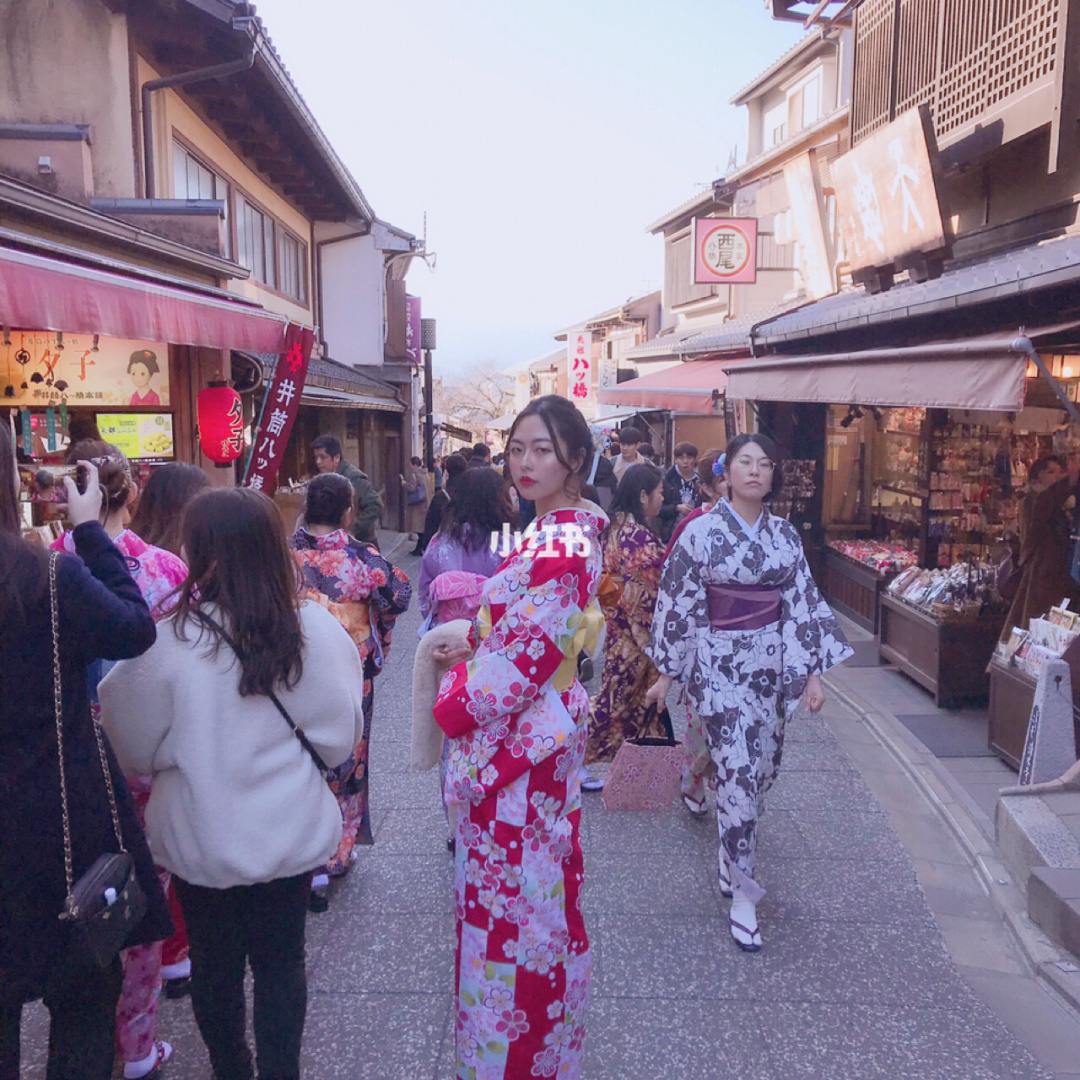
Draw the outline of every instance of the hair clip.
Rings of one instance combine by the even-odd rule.
[[[721,454],[714,462],[712,466],[712,470],[715,476],[720,477],[724,476],[726,460],[726,454]]]

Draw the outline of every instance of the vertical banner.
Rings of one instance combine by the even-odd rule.
[[[409,361],[419,364],[421,360],[421,297],[406,296],[406,326],[405,330],[406,354]]]
[[[253,450],[244,482],[246,486],[272,495],[277,485],[277,475],[281,459],[297,415],[304,386],[314,339],[314,331],[291,323],[286,330],[285,350],[278,360],[273,381],[268,389],[259,429],[253,440]]]
[[[592,387],[591,371],[592,365],[592,332],[584,329],[570,332],[568,336],[568,352],[567,361],[568,365],[567,386],[570,400],[581,409],[592,415],[591,405]]]

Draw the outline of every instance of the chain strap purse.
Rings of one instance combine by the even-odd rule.
[[[136,876],[134,860],[124,844],[113,782],[100,726],[96,720],[92,722],[109,801],[113,827],[120,852],[102,854],[78,881],[74,881],[70,814],[64,755],[62,684],[59,647],[59,624],[56,573],[58,553],[51,552],[49,558],[49,587],[53,653],[54,705],[58,750],[65,865],[66,901],[60,919],[72,925],[78,948],[104,968],[113,962],[146,912],[147,900]]]

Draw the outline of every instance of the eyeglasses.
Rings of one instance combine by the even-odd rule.
[[[772,471],[774,468],[774,464],[769,458],[752,459],[745,456],[741,456],[734,462],[741,467],[749,469],[755,466],[764,471]]]

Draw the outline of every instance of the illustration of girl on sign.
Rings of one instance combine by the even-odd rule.
[[[159,367],[155,352],[148,350],[137,350],[131,354],[127,368],[136,389],[129,401],[130,406],[157,406],[161,404],[158,394],[149,386],[153,375],[159,373]]]

